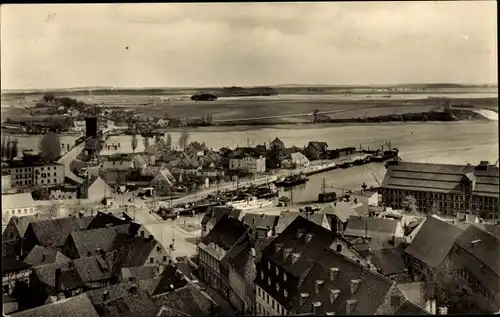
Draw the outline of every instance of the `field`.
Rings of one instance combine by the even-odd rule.
[[[111,107],[134,108],[138,116],[155,116],[186,117],[197,118],[211,113],[214,122],[237,121],[244,120],[249,122],[264,123],[299,123],[312,121],[312,112],[317,109],[320,113],[335,119],[366,117],[413,112],[425,112],[437,109],[443,105],[444,98],[448,98],[453,104],[469,104],[479,108],[498,110],[498,102],[497,95],[489,91],[472,92],[468,89],[462,90],[401,93],[369,93],[365,91],[348,94],[344,94],[337,90],[336,94],[326,89],[317,92],[301,89],[286,88],[288,94],[266,97],[221,98],[215,101],[203,102],[197,102],[189,100],[180,100],[187,98],[194,90],[162,91],[163,95],[153,92],[146,94],[141,89],[134,92],[125,91],[121,94],[117,91],[111,91],[106,94],[90,91],[86,94],[73,92],[57,93],[58,97],[66,96],[80,100],[87,103]],[[41,100],[42,94],[16,94],[2,94],[2,117],[19,116],[28,114],[27,107],[31,107],[37,102]]]

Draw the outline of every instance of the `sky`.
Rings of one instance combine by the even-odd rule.
[[[21,89],[91,87],[215,87],[233,85],[249,86],[286,84],[323,85],[376,85],[437,82],[477,84],[497,83],[496,1],[420,2],[230,3],[100,4],[85,5],[11,4],[1,5],[1,89]]]

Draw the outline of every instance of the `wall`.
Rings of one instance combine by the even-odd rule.
[[[1,181],[2,185],[2,193],[5,189],[6,190],[11,188],[11,177],[8,173],[7,175],[2,175]]]
[[[37,210],[34,206],[30,206],[26,205],[28,206],[19,207],[11,209],[3,209],[2,207],[2,221],[6,223],[10,221],[11,217],[15,215],[17,216],[21,216],[32,215],[36,214]]]
[[[230,293],[229,299],[231,304],[240,312],[245,313],[245,304],[244,300],[246,296],[245,292],[246,288],[245,281],[239,275],[232,266],[229,269],[229,275]]]
[[[393,315],[394,313],[397,309],[406,299],[402,292],[401,292],[397,286],[395,283],[387,295],[385,299],[383,304],[378,308],[376,313],[374,314],[377,315]],[[394,297],[398,298],[399,304],[400,305],[394,305],[393,307],[392,298]]]
[[[263,315],[274,316],[279,315],[283,316],[288,314],[288,311],[282,306],[270,295],[257,285],[256,286],[256,315]]]
[[[63,184],[65,179],[65,165],[56,164],[58,165],[52,164],[54,165],[38,166],[34,166],[34,184],[37,185],[42,185],[42,186],[46,185]]]

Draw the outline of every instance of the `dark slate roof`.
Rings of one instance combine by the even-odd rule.
[[[225,250],[228,251],[248,229],[246,225],[245,225],[240,221],[225,214],[217,223],[213,229],[211,230],[209,234],[202,238],[201,242],[207,246],[212,242],[221,247]]]
[[[368,238],[373,234],[381,235],[386,235],[391,236],[395,234],[397,228],[398,222],[397,220],[382,218],[376,218],[356,216],[350,216],[348,220],[344,235],[351,236],[356,236],[363,237],[367,234]]]
[[[73,242],[80,257],[84,257],[88,255],[89,252],[93,253],[97,250],[100,249],[105,252],[113,251],[114,241],[118,234],[128,234],[130,231],[130,224],[125,224],[123,225],[113,226],[102,228],[88,230],[76,231],[72,232],[70,236]]]
[[[343,202],[339,202],[335,203],[330,203],[318,212],[327,214],[336,215],[343,223],[347,222],[350,216],[359,216],[359,215],[350,204]]]
[[[139,267],[134,267],[122,268],[122,278],[128,278],[132,277],[136,280],[150,279],[154,278],[157,274],[157,268],[154,266],[137,266]]]
[[[145,291],[138,290],[134,293],[128,293],[126,296],[107,301],[97,307],[101,317],[120,317],[124,316],[129,317],[156,317],[156,316],[160,309],[159,305],[154,302]]]
[[[407,248],[405,252],[410,255],[421,261],[430,267],[434,268],[440,265],[449,253],[453,246],[456,239],[463,231],[460,229],[452,225],[430,216],[426,218],[425,222],[422,226],[413,240]]]
[[[130,221],[122,219],[119,218],[109,214],[101,212],[98,212],[97,214],[90,223],[87,228],[88,229],[93,229],[102,228],[106,227],[110,225],[116,226],[117,225],[121,225],[129,223]]]
[[[2,257],[2,275],[9,273],[18,271],[28,269],[32,266],[28,264],[15,257]]]
[[[87,295],[90,299],[93,305],[96,306],[102,304],[104,301],[104,293],[107,292],[108,299],[105,301],[112,300],[126,296],[129,292],[129,290],[132,285],[130,282],[123,282],[125,283],[116,284],[101,288],[93,289],[86,292]]]
[[[70,260],[66,262],[54,263],[38,266],[33,268],[33,272],[37,277],[39,281],[51,287],[55,287],[55,272],[57,268],[61,269],[61,271],[72,270],[72,264]]]
[[[48,214],[39,214],[37,215],[31,215],[19,217],[15,216],[11,218],[10,222],[13,222],[18,231],[19,235],[23,238],[25,233],[28,227],[29,223],[34,222],[45,220],[49,219],[49,218]]]
[[[115,260],[115,256],[112,252],[101,255],[97,255],[95,256],[80,258],[72,261],[75,269],[78,273],[84,283],[107,280],[111,278],[113,271],[113,264]]]
[[[500,238],[500,225],[484,224],[485,230]]]
[[[25,258],[24,262],[32,266],[36,266],[41,265],[57,262],[64,262],[70,260],[66,256],[56,250],[52,249],[48,249],[38,245],[36,245],[29,253]]]
[[[270,230],[274,229],[278,222],[280,216],[261,214],[262,215],[256,214],[252,214],[248,213],[246,214],[245,214],[242,220],[243,222],[244,223],[250,227],[258,229],[266,229]]]
[[[211,300],[203,295],[200,290],[191,284],[186,285],[188,286],[155,297],[155,302],[158,304],[174,310],[177,312],[174,316],[178,316],[182,313],[192,316],[206,316],[210,314],[210,309],[212,306]]]
[[[159,282],[152,295],[158,295],[173,291],[177,289],[181,288],[187,285],[187,282],[183,274],[179,271],[177,267],[173,265],[169,265],[162,271],[161,278]]]
[[[149,256],[153,250],[159,243],[153,239],[141,237],[133,237],[125,235],[120,234],[116,237],[113,249],[118,250],[118,256],[116,260],[114,270],[120,269],[124,267],[132,267],[143,266],[147,261]]]
[[[70,316],[75,317],[100,317],[86,294],[82,294],[70,298],[61,300],[54,303],[41,306],[31,309],[11,314],[12,317],[39,317],[43,316],[58,317],[66,317]]]
[[[328,146],[329,145],[325,142],[312,141],[308,143],[318,151],[322,151],[322,148],[327,148]]]
[[[221,217],[225,215],[229,215],[233,209],[232,207],[220,206],[214,206],[207,212],[205,214],[203,218],[201,223],[202,225],[206,225],[211,220],[215,218],[217,223],[220,219]]]
[[[276,231],[278,234],[284,231],[294,220],[300,216],[304,218],[306,218],[315,223],[321,226],[326,217],[325,214],[321,213],[316,213],[307,215],[306,213],[294,212],[281,212],[280,215],[278,222],[276,226]]]
[[[379,272],[385,276],[396,274],[401,274],[405,273],[406,269],[404,258],[404,249],[401,247],[388,249],[376,250],[371,252],[363,251],[359,251],[365,258],[369,255],[371,256],[370,261],[376,268],[381,270]]]
[[[330,231],[303,218],[299,217],[263,251],[263,264],[268,258],[273,265],[277,265],[288,274],[298,278],[298,291],[290,291],[286,299],[281,292],[277,292],[274,286],[270,286],[257,280],[258,285],[275,298],[285,307],[295,313],[311,313],[311,306],[313,302],[321,302],[322,306],[317,314],[323,314],[327,312],[333,312],[337,314],[346,314],[346,301],[350,299],[358,300],[352,313],[358,315],[366,315],[375,314],[378,309],[384,302],[391,289],[395,286],[395,282],[375,272],[370,271],[364,267],[328,248],[335,239],[335,235]],[[350,280],[361,280],[358,290],[351,296],[350,287]],[[340,290],[339,297],[330,305],[330,290]],[[332,282],[330,279],[330,268],[336,268],[340,271]],[[300,304],[300,297],[301,293],[308,293],[309,297],[301,308]],[[320,287],[319,294],[315,293],[315,285],[317,280],[321,280],[325,283]],[[301,254],[296,262],[292,263],[291,254]],[[286,248],[290,250],[290,255],[286,259],[283,252]],[[277,253],[275,248],[276,244],[281,244],[281,249]],[[312,234],[310,242],[305,241],[307,234]],[[297,232],[303,232],[302,237],[297,237]]]
[[[481,229],[474,225],[470,225],[455,241],[456,244],[470,253],[486,266],[490,268],[499,278],[500,276],[500,238],[488,232]],[[473,244],[472,244],[473,241],[479,241]]]
[[[412,302],[408,300],[405,300],[402,305],[398,308],[396,310],[393,315],[430,315],[430,313],[421,307]]]
[[[39,244],[46,247],[62,247],[64,244],[68,236],[74,231],[85,229],[93,218],[94,217],[84,217],[80,218],[74,217],[63,218],[33,222],[29,224],[33,229],[34,232],[37,237]]]
[[[462,194],[461,185],[461,181],[469,173],[474,173],[476,180],[473,195],[493,196],[497,198],[499,194],[499,168],[494,166],[489,166],[487,170],[477,170],[474,166],[460,165],[435,164],[406,162],[402,162],[397,165],[390,165],[387,170],[381,187],[383,188],[438,192]]]

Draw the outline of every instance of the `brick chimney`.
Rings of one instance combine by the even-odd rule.
[[[105,302],[109,299],[109,294],[108,290],[106,290],[103,292],[102,301]]]
[[[316,280],[315,283],[315,293],[318,294],[319,294],[320,288],[324,285],[324,281],[322,280]]]
[[[296,261],[300,258],[301,254],[299,253],[296,253],[292,254],[292,264],[296,263]]]
[[[303,306],[309,297],[309,293],[301,293],[300,296],[300,306]]]
[[[284,244],[278,243],[276,243],[275,246],[275,253],[277,253],[282,249],[283,245]]]
[[[360,283],[361,285],[361,280],[359,279],[354,279],[356,280],[351,280],[350,283],[350,288],[351,294],[353,294],[358,290]]]
[[[312,305],[312,313],[314,314],[318,314],[319,312],[317,311],[321,308],[322,304],[320,301],[316,301],[318,302],[313,302]]]
[[[55,271],[55,289],[58,299],[60,299],[59,296],[60,296],[59,294],[61,291],[62,287],[62,283],[61,278],[62,272],[61,268],[57,268]]]
[[[306,235],[306,239],[305,237],[306,243],[309,243],[311,241],[313,234],[309,234],[311,233],[307,234]]]
[[[330,304],[333,304],[338,297],[340,293],[340,290],[338,289],[333,289],[335,290],[330,290],[329,295],[330,300]]]
[[[330,281],[332,281],[333,282],[337,276],[339,272],[339,269],[335,267],[331,267],[333,268],[330,268]]]
[[[357,301],[353,299],[351,299],[346,301],[346,314],[349,315],[353,313],[355,306],[357,303]]]

